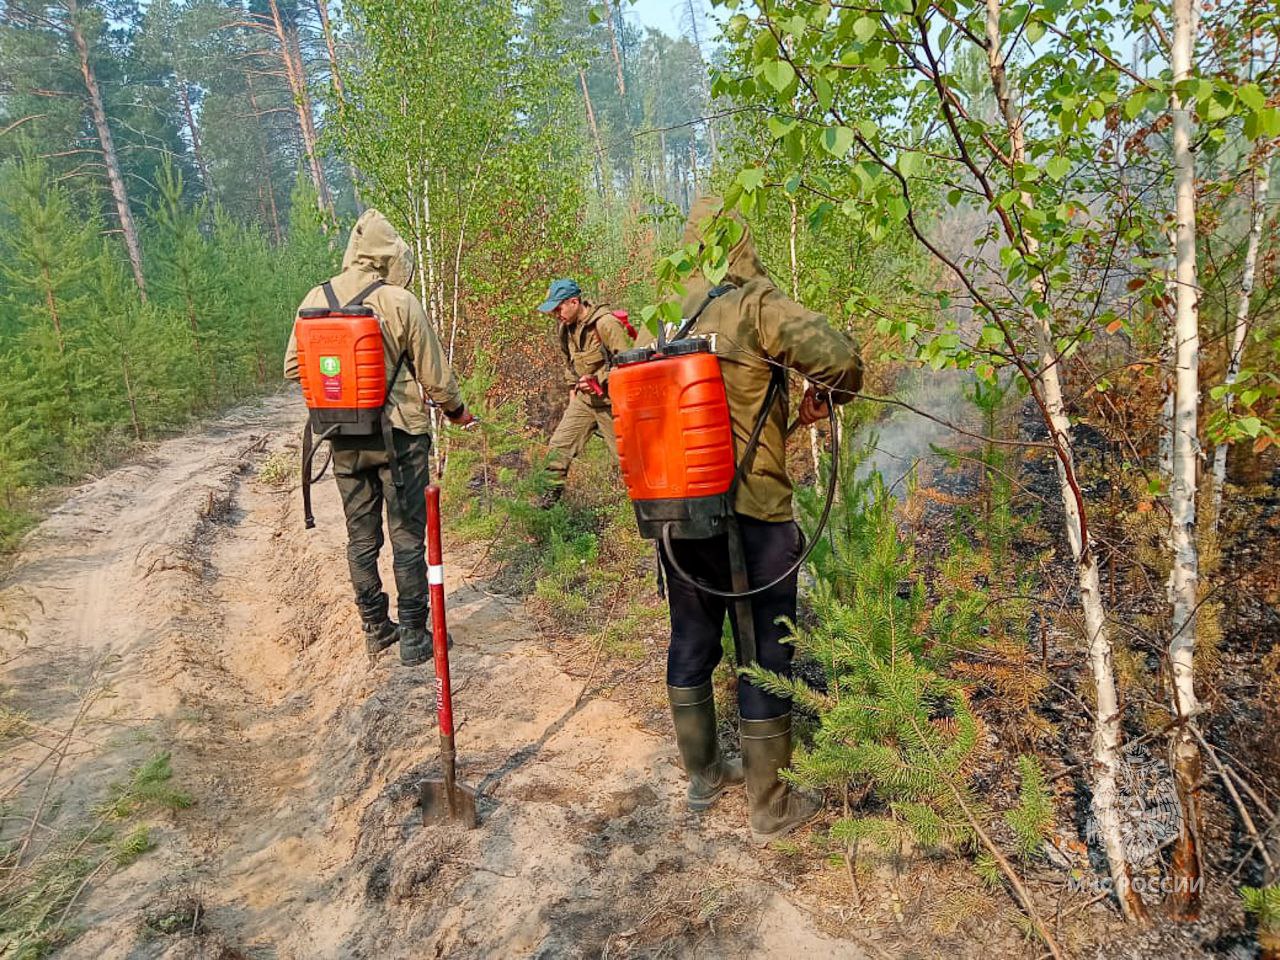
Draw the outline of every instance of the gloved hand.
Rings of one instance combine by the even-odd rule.
[[[604,397],[605,393],[602,386],[594,375],[588,375],[580,378],[574,388],[574,391],[580,391],[589,393],[600,397]]]
[[[826,418],[830,415],[830,401],[828,392],[809,385],[805,391],[798,414],[798,423],[806,426]]]
[[[470,430],[478,426],[479,422],[475,416],[468,409],[464,408],[458,416],[450,419],[451,423],[466,430]]]

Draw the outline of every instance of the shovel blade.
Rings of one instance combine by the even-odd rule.
[[[475,828],[478,823],[476,796],[474,789],[461,784],[454,784],[452,794],[443,780],[427,780],[421,787],[419,802],[422,811],[424,824],[429,824],[451,821],[459,822],[469,829]]]

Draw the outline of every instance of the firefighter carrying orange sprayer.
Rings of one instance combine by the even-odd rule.
[[[371,661],[398,640],[401,663],[412,667],[432,658],[432,643],[428,632],[429,600],[424,547],[426,516],[424,493],[428,485],[431,446],[429,400],[454,424],[466,427],[477,422],[464,405],[453,372],[419,301],[407,289],[415,265],[410,249],[383,215],[371,208],[360,217],[352,231],[339,275],[312,289],[300,306],[285,358],[284,376],[302,382],[310,416],[302,450],[306,523],[312,527],[309,493],[313,436],[331,441],[335,476],[346,516],[350,575]],[[383,590],[376,560],[384,541],[382,517],[384,501],[393,553],[399,625],[389,620],[389,599]]]

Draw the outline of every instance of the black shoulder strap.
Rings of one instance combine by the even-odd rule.
[[[770,382],[760,411],[755,422],[752,433],[739,461],[728,495],[732,499],[749,470],[766,425],[769,413],[775,402],[786,393],[786,371],[781,365],[772,364]]]
[[[401,366],[406,366],[416,380],[416,372],[411,355],[407,350],[402,350],[397,360],[396,365],[388,382],[388,391],[395,382]],[[367,297],[387,283],[384,279],[379,278],[368,285],[357,294],[346,306],[349,307],[362,306]],[[388,402],[390,397],[388,392]]]
[[[607,365],[612,366],[614,354],[605,342],[597,329],[596,336]],[[599,312],[590,318],[589,325],[592,329],[599,325],[600,321],[612,315],[606,307],[602,306],[597,308]]]
[[[379,288],[384,285],[386,281],[380,278],[367,286],[356,295],[346,306],[350,307],[363,305],[366,298]]]
[[[322,284],[322,289],[330,310],[335,311],[340,310],[341,306],[332,287],[331,282],[327,281]]]

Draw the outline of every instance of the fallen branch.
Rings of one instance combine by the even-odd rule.
[[[1246,831],[1260,852],[1269,872],[1274,872],[1276,868],[1266,844],[1261,837],[1250,814],[1223,763],[1218,757],[1216,752],[1195,727],[1191,725],[1190,730],[1207,755],[1217,771],[1240,816]]]

